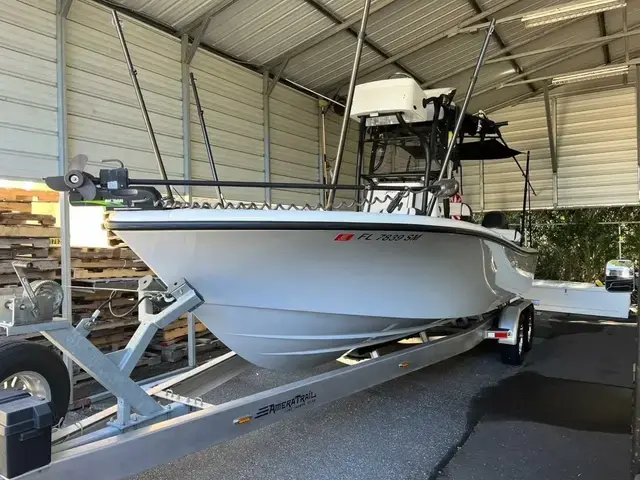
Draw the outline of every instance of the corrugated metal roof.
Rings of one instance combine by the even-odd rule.
[[[117,0],[113,0],[114,2],[122,5],[156,20],[160,23],[174,28],[180,30],[190,23],[205,15],[208,11],[224,1],[225,0]]]
[[[474,11],[468,0],[450,0],[446,2],[439,0],[424,0],[420,1],[410,0],[398,0],[390,6],[371,16],[367,28],[367,35],[386,51],[391,54],[399,53],[408,47],[436,34],[444,31],[456,25],[461,21],[474,15]]]
[[[230,54],[256,64],[263,64],[283,51],[292,47],[311,36],[335,24],[303,0],[273,0],[268,2],[257,0],[239,0],[212,19],[205,37],[205,41]]]
[[[315,90],[332,94],[344,84],[350,73],[354,56],[359,17],[364,0],[194,0],[114,0],[122,5],[179,31],[195,24],[215,8],[225,6],[213,16],[202,42],[245,63],[258,67],[283,60],[292,49],[296,49],[285,70],[283,76]],[[571,0],[521,0],[515,3],[504,0],[474,0],[451,0],[444,2],[437,0],[373,0],[367,31],[367,40],[372,43],[365,46],[361,63],[362,81],[376,80],[402,70],[412,72],[428,85],[452,85],[464,90],[484,37],[484,29],[474,34],[459,34],[433,41],[438,36],[465,22],[465,27],[474,17],[479,23],[487,20],[476,10],[495,10],[494,16],[498,19],[541,8],[566,3]],[[512,46],[511,54],[555,46],[559,43],[600,37],[600,30],[596,14],[583,19],[526,29],[519,20],[498,24],[488,55],[508,54],[505,50]],[[501,82],[522,79],[522,74],[515,71],[513,61],[485,65],[481,73],[479,88],[493,87],[476,95],[473,103],[486,108],[540,87],[541,83],[498,89]],[[569,53],[571,49],[517,58],[517,66],[533,77],[601,65],[604,61],[603,48],[599,47],[552,66],[546,64]],[[622,9],[605,12],[607,34],[622,30]],[[640,0],[628,0],[629,28],[640,25]],[[613,60],[623,57],[625,41],[611,42],[609,49]],[[629,49],[633,52],[640,49],[640,35],[629,38]],[[337,29],[337,21],[351,20],[349,28]],[[415,45],[429,44],[413,52]],[[387,59],[393,55],[395,63]],[[582,47],[573,49],[579,53]]]
[[[356,47],[356,40],[350,35],[345,32],[341,32],[291,60],[285,72],[287,77],[313,89],[322,90],[333,83],[336,78],[341,78],[350,74]],[[382,61],[383,57],[366,47],[362,51],[361,68],[365,68],[373,63]]]
[[[485,35],[475,34],[473,35],[460,35],[444,41],[436,43],[409,56],[405,60],[405,64],[421,74],[423,79],[429,84],[435,86],[449,85],[448,80],[443,81],[435,81],[440,78],[446,77],[448,73],[454,71],[458,66],[475,62],[481,50]],[[500,48],[495,40],[491,40],[489,48],[488,55],[492,54]],[[502,70],[507,69],[510,64],[506,63],[501,66]],[[485,76],[485,69],[481,73]]]

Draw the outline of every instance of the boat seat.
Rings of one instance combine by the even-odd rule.
[[[507,217],[505,213],[501,211],[488,211],[484,216],[481,225],[486,228],[498,229],[505,230],[509,229],[508,221]]]

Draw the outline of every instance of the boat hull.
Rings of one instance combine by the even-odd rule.
[[[474,235],[425,231],[419,233],[402,224],[393,230],[357,229],[348,223],[303,230],[293,229],[221,228],[206,229],[202,224],[191,230],[188,225],[174,230],[115,230],[164,282],[169,283],[185,277],[206,301],[196,312],[199,319],[223,342],[241,356],[261,367],[283,370],[306,369],[338,358],[348,350],[401,337],[420,331],[441,320],[475,316],[495,309],[531,289],[536,257]]]

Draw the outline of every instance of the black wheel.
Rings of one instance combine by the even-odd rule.
[[[27,390],[32,395],[50,401],[52,406],[54,421],[54,425],[64,418],[68,410],[71,386],[68,371],[61,357],[45,346],[27,341],[17,340],[8,340],[0,344],[0,389],[8,389]]]
[[[524,344],[526,333],[526,313],[524,311],[519,320],[516,335],[516,345],[504,344],[499,344],[499,348],[501,356],[502,362],[509,365],[521,365],[524,359]]]
[[[524,352],[528,352],[532,349],[533,345],[534,330],[535,316],[535,312],[533,306],[532,306],[527,309],[527,320],[525,330],[524,343],[523,348]]]

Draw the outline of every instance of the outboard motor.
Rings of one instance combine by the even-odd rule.
[[[635,290],[637,286],[636,283],[635,264],[632,260],[622,259],[608,261],[606,266],[605,277],[605,287],[607,291],[616,292],[631,292]]]

